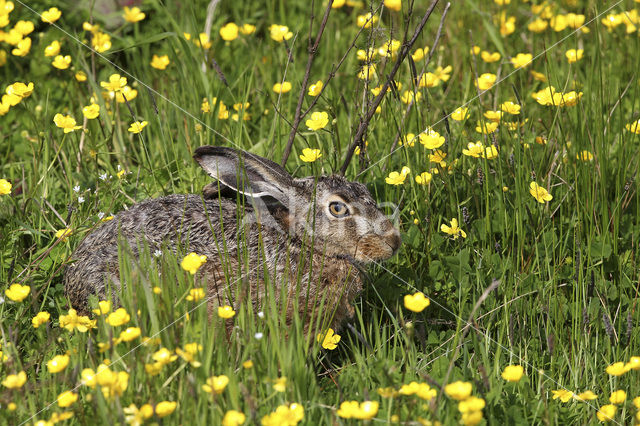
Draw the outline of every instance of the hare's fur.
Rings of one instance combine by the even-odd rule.
[[[307,327],[322,306],[323,321],[335,327],[354,313],[351,303],[362,287],[357,265],[387,258],[401,245],[398,231],[377,207],[364,185],[348,181],[338,175],[294,179],[279,165],[255,155],[226,148],[203,147],[196,150],[195,158],[216,181],[206,187],[202,195],[173,195],[139,202],[89,234],[78,246],[65,273],[65,291],[73,307],[87,314],[89,296],[94,294],[100,299],[116,299],[121,284],[118,267],[119,240],[126,255],[137,260],[141,247],[149,248],[150,252],[164,248],[183,255],[189,252],[207,255],[207,261],[197,273],[196,280],[206,286],[210,315],[216,306],[251,303],[259,310],[269,293],[284,307],[289,321],[297,309]],[[334,202],[343,203],[350,211],[346,217],[335,217],[327,207]],[[106,294],[110,286],[113,294]]]

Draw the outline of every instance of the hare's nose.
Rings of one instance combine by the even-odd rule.
[[[402,241],[400,234],[396,229],[394,229],[387,238],[387,242],[390,247],[392,248],[394,253],[400,248]]]

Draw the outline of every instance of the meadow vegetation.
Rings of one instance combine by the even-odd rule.
[[[147,0],[125,7],[105,1],[0,0],[0,284],[0,424],[354,424],[359,422],[413,424],[640,424],[639,200],[637,179],[640,144],[640,3],[632,1],[560,0],[440,0],[408,52],[403,52],[431,3],[415,0],[335,0],[323,25],[327,2],[305,0],[220,2],[212,12],[205,1],[166,2]],[[61,275],[71,253],[85,235],[137,201],[175,193],[200,193],[210,179],[191,158],[202,144],[238,147],[285,164],[295,177],[344,171],[347,178],[365,183],[373,195],[397,219],[404,243],[396,256],[370,268],[352,320],[341,329],[306,336],[299,320],[285,326],[280,307],[267,303],[259,313],[244,305],[222,307],[209,321],[204,291],[193,284],[202,260],[197,253],[146,252],[135,266],[121,258],[122,281],[130,283],[121,293],[121,307],[97,299],[91,316],[81,316],[68,305]],[[309,67],[308,58],[320,27],[324,29]]]

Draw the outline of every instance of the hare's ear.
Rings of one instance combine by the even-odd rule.
[[[244,196],[266,200],[274,199],[283,205],[288,205],[293,179],[282,167],[271,161],[250,153],[224,147],[205,146],[195,149],[194,158],[209,175],[228,188]]]

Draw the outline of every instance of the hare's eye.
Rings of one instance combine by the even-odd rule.
[[[330,212],[334,217],[341,218],[349,215],[349,211],[347,207],[344,203],[335,201],[329,204],[329,208]]]

